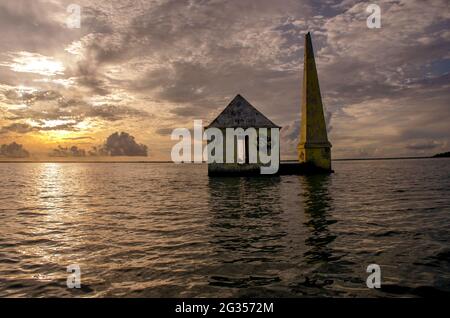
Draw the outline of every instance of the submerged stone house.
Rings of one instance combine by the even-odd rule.
[[[251,163],[249,151],[252,142],[256,142],[255,149],[259,150],[261,140],[260,137],[262,137],[260,128],[267,128],[267,137],[261,139],[267,142],[267,149],[270,154],[272,145],[279,142],[279,136],[277,140],[272,139],[271,129],[281,129],[281,127],[275,124],[248,102],[245,98],[238,94],[218,116],[206,128],[217,128],[221,130],[223,135],[226,136],[226,128],[241,128],[246,131],[249,128],[253,128],[257,131],[256,140],[253,140],[246,135],[228,140],[224,137],[223,144],[224,163],[212,163],[208,164],[208,175],[215,175],[246,174],[259,174],[262,164],[259,155],[256,162]],[[234,158],[227,158],[226,152],[227,142],[233,142],[234,154]]]

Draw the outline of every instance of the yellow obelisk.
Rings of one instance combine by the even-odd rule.
[[[328,139],[319,84],[310,32],[305,35],[304,62],[304,68],[302,94],[302,113],[300,137],[300,141],[298,147],[299,161],[303,163],[310,163],[320,168],[331,170],[331,144]]]

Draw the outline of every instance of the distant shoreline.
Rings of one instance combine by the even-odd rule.
[[[144,164],[142,163],[151,164],[165,164],[167,163],[172,164],[172,161],[125,161],[127,160],[121,161],[77,161],[71,160],[63,161],[35,160],[0,160],[0,164],[3,163],[106,163],[110,164],[115,163],[137,163]],[[422,159],[428,159],[447,158],[445,157],[426,156],[428,157],[399,157],[377,158],[350,158],[336,159],[332,159],[332,161],[363,161],[378,160],[376,161],[383,160],[399,160]],[[296,160],[281,160],[281,162],[296,162]]]
[[[351,158],[337,159],[333,159],[333,161],[356,161],[375,160],[395,160],[414,159],[429,159],[434,158],[432,159],[436,158],[432,156],[428,156],[424,157],[397,157],[379,158]]]

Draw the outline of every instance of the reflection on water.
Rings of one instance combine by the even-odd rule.
[[[209,178],[209,208],[212,214],[211,230],[212,236],[211,242],[215,248],[216,261],[223,272],[210,276],[210,285],[231,288],[239,288],[239,296],[257,295],[272,296],[286,296],[291,294],[283,290],[282,282],[285,274],[291,275],[289,290],[300,295],[307,288],[311,294],[320,294],[320,290],[331,281],[321,277],[322,265],[328,265],[330,261],[336,261],[340,258],[333,254],[330,244],[337,237],[332,234],[328,226],[335,223],[330,214],[332,199],[328,189],[331,179],[329,175],[290,177],[296,186],[288,186],[289,192],[282,193],[285,189],[280,186],[281,177],[249,178]],[[283,204],[288,204],[290,213],[286,215]],[[297,202],[289,202],[293,197],[302,199]]]
[[[304,224],[310,231],[310,236],[306,239],[305,243],[310,249],[304,253],[306,262],[311,263],[322,263],[332,261],[332,252],[329,244],[334,241],[336,237],[330,233],[329,226],[337,221],[331,218],[330,212],[332,203],[332,198],[328,190],[331,179],[331,175],[317,175],[311,176],[300,177],[303,190],[302,194],[304,198],[304,212],[307,216],[307,220]]]
[[[450,291],[450,186],[450,159],[427,160],[336,162],[333,175],[236,178],[208,178],[205,165],[134,164],[0,164],[2,183],[0,191],[0,296],[82,296],[87,297],[120,296],[157,297],[298,296],[447,296]],[[370,290],[365,285],[367,264],[380,264],[383,278],[381,290]],[[82,290],[66,289],[66,266],[79,263],[82,273]]]
[[[271,284],[280,280],[277,274],[268,270],[258,276],[255,269],[264,264],[270,269],[272,263],[276,262],[282,257],[283,245],[279,243],[286,234],[283,228],[280,216],[282,212],[280,201],[279,177],[268,178],[210,178],[208,183],[209,195],[209,208],[212,217],[210,226],[212,235],[211,243],[215,250],[216,262],[222,266],[221,272],[210,277],[210,285],[234,288],[249,288]],[[258,204],[265,201],[264,205]]]

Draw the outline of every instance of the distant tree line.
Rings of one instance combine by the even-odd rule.
[[[450,152],[445,152],[443,153],[439,153],[433,156],[435,158],[439,158],[450,157]]]
[[[49,157],[75,157],[98,156],[148,156],[148,148],[146,145],[137,143],[133,136],[125,132],[120,133],[116,132],[111,134],[102,145],[92,147],[90,150],[86,150],[77,146],[68,146],[66,147],[59,145],[49,153]],[[15,142],[8,144],[2,144],[0,147],[0,158],[26,158],[30,157],[30,152],[25,149],[23,145]]]
[[[13,142],[9,144],[2,144],[0,147],[0,157],[9,158],[26,158],[30,156],[30,154],[22,145],[15,142]]]
[[[95,146],[88,150],[83,149],[76,146],[66,147],[59,146],[53,150],[49,155],[52,157],[74,157],[97,156],[148,156],[148,147],[143,144],[138,144],[133,136],[125,132],[120,133],[116,132],[109,136],[103,144],[99,146]]]

